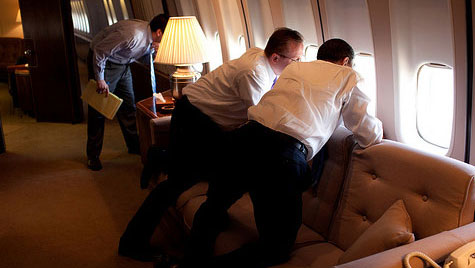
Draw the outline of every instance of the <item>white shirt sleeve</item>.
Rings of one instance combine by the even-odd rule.
[[[359,145],[364,148],[380,142],[383,135],[383,130],[381,121],[367,112],[367,107],[370,100],[358,87],[354,87],[348,102],[344,106],[342,110],[342,115],[345,126],[351,131],[352,131]]]

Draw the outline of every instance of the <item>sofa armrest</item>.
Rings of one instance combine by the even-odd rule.
[[[165,117],[160,117],[152,119],[150,121],[151,138],[152,144],[158,146],[162,148],[168,148],[170,136],[170,128],[171,116],[163,116]]]
[[[448,255],[453,251],[467,243],[475,240],[475,223],[471,223],[464,226],[421,239],[409,244],[395,248],[363,258],[351,262],[336,266],[336,268],[351,268],[355,267],[376,268],[403,268],[403,260],[405,255],[414,251],[419,251],[424,253],[438,263],[443,262]],[[411,266],[414,268],[420,268],[424,267],[422,262],[419,258],[415,257],[411,259]]]

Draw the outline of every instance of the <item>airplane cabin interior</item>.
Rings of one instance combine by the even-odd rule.
[[[318,51],[327,40],[343,39],[355,50],[351,68],[358,77],[358,87],[368,100],[365,112],[382,123],[382,141],[365,148],[359,144],[358,130],[337,126],[319,153],[307,160],[313,183],[301,192],[301,223],[287,258],[275,264],[261,266],[278,268],[423,267],[475,267],[475,149],[474,66],[475,0],[201,0],[1,0],[0,25],[0,267],[181,267],[176,264],[165,266],[156,260],[142,261],[118,254],[120,239],[129,222],[155,187],[167,180],[166,172],[153,174],[144,184],[143,177],[149,165],[162,165],[170,160],[169,155],[157,162],[150,148],[160,148],[164,152],[174,145],[173,112],[185,89],[256,48],[263,50],[276,29],[287,27],[303,35],[302,57],[288,59],[288,67],[317,61]],[[88,70],[91,58],[100,67],[95,45],[97,38],[105,29],[124,21],[138,20],[147,24],[159,14],[166,14],[169,18],[164,31],[159,30],[160,44],[142,58],[121,64],[130,69],[135,119],[131,124],[138,130],[139,148],[134,152],[122,136],[125,126],[117,110],[128,101],[123,99],[113,108],[100,96],[97,111],[111,109],[112,116],[104,121],[100,171],[89,167],[88,121],[91,117],[92,100],[85,95],[95,74]],[[181,194],[173,205],[164,211],[149,241],[152,249],[175,260],[187,259],[187,247],[200,206],[206,203],[210,183],[200,180]],[[261,240],[262,233],[252,194],[246,193],[227,210],[229,223],[217,235],[211,255],[220,256]],[[173,38],[194,42],[195,35],[206,56],[201,57],[193,50],[181,50]],[[186,169],[189,158],[181,155],[170,166]],[[171,25],[175,18],[193,21],[189,28]],[[275,194],[271,200],[278,207],[280,195]],[[106,78],[111,67],[104,62]],[[229,169],[220,179],[233,175]],[[209,169],[218,169],[210,159]],[[90,91],[95,95],[96,83]],[[272,85],[280,86],[278,78]],[[224,144],[222,150],[232,147]]]

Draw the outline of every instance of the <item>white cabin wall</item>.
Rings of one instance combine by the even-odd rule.
[[[249,29],[250,41],[250,47],[258,47],[264,49],[267,43],[268,39],[273,32],[275,27],[274,26],[270,4],[268,0],[246,0],[242,2],[245,4],[245,11],[247,20],[247,24]]]
[[[340,38],[348,42],[354,49],[356,56],[353,62],[356,65],[354,69],[360,73],[363,79],[357,86],[372,100],[367,109],[371,115],[377,115],[376,110],[377,94],[375,65],[374,60],[374,49],[372,32],[368,8],[366,0],[332,0],[330,1],[324,1],[325,5],[326,22],[325,22],[327,34],[325,36],[327,40],[334,38]]]
[[[404,142],[421,148],[431,150],[430,145],[419,136],[416,126],[416,110],[417,74],[420,67],[426,63],[436,63],[454,67],[454,56],[452,26],[449,1],[445,0],[419,0],[415,1],[407,0],[390,0],[390,19],[392,39],[394,75],[398,94],[396,100],[396,113],[400,115],[396,135],[398,141]]]
[[[463,48],[465,41],[463,29],[460,25],[464,19],[463,1],[435,0],[369,0],[365,1],[337,0],[320,0],[320,11],[323,19],[322,23],[325,40],[332,38],[341,38],[349,42],[354,48],[356,53],[363,52],[374,55],[376,75],[377,94],[375,99],[377,103],[376,114],[383,122],[385,138],[407,143],[422,149],[436,151],[433,146],[428,144],[420,138],[416,125],[415,99],[417,90],[417,74],[420,67],[427,63],[436,63],[445,65],[453,68],[455,81],[454,118],[452,144],[449,149],[447,155],[459,159],[463,159],[465,112],[466,105],[462,103],[466,88],[463,84],[466,80],[463,76],[466,71],[463,62],[466,58]],[[451,9],[453,4],[460,6],[455,10]]]
[[[223,62],[230,60],[235,59],[241,56],[245,50],[243,51],[239,44],[239,40],[240,36],[244,36],[245,32],[241,15],[241,7],[239,6],[237,1],[231,0],[213,0],[213,4],[216,15],[222,50],[223,58]]]
[[[181,16],[197,16],[196,11],[196,9],[194,5],[193,0],[176,0],[175,2],[177,9],[178,14]]]
[[[375,62],[377,91],[376,105],[377,103],[376,113],[379,119],[383,122],[384,132],[384,137],[389,139],[396,140],[396,129],[397,115],[395,112],[395,105],[394,101],[395,97],[393,70],[393,64],[391,35],[391,31],[389,19],[389,5],[388,1],[374,0],[367,0],[367,3],[371,26]]]
[[[328,35],[325,40],[333,38],[341,38],[348,42],[353,47],[356,52],[363,52],[371,54],[374,54],[373,44],[373,40],[370,21],[366,0],[332,0],[328,1],[325,1],[325,6],[327,14]]]
[[[213,70],[218,67],[223,63],[223,58],[222,51],[221,42],[219,34],[217,22],[216,13],[214,12],[213,1],[209,0],[194,0],[194,4],[196,8],[197,12],[197,16],[207,39],[211,59],[210,60],[210,70]]]
[[[377,89],[376,102],[376,115],[383,123],[386,138],[418,146],[414,111],[415,93],[417,89],[417,72],[423,64],[434,62],[453,67],[454,73],[454,118],[452,140],[447,156],[463,160],[465,155],[465,144],[467,55],[466,50],[465,2],[460,0],[263,0],[193,0],[197,15],[209,40],[215,40],[219,32],[220,49],[212,48],[222,52],[219,57],[223,62],[239,57],[246,48],[255,46],[264,48],[268,38],[275,28],[283,26],[295,29],[302,33],[305,39],[305,44],[319,45],[324,39],[341,38],[349,42],[357,52],[363,52],[374,56]],[[188,0],[179,0],[178,6],[185,12]],[[246,38],[245,46],[239,43],[240,35]],[[475,142],[471,142],[472,152],[475,152]],[[472,134],[475,141],[475,129]]]
[[[299,31],[303,35],[304,39],[304,51],[311,45],[315,46],[319,46],[317,31],[321,31],[317,27],[318,23],[314,11],[314,7],[312,1],[306,0],[281,0],[284,26]],[[315,56],[312,52],[312,57],[306,57],[306,61],[316,60]]]

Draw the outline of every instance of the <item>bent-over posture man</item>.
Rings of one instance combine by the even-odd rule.
[[[319,48],[316,61],[310,62],[293,63],[285,69],[272,90],[265,94],[257,105],[250,107],[248,112],[249,122],[230,134],[230,148],[228,154],[230,158],[218,179],[210,181],[207,200],[203,203],[195,215],[191,235],[191,242],[185,254],[184,267],[264,267],[278,264],[287,261],[302,221],[302,193],[310,184],[309,168],[307,162],[315,156],[330,137],[342,119],[346,127],[353,132],[360,146],[365,147],[380,142],[382,135],[382,125],[380,121],[367,113],[368,98],[356,87],[359,77],[351,68],[354,52],[350,45],[340,39],[330,39]],[[249,244],[224,256],[211,258],[215,241],[228,208],[246,192],[249,192],[253,204],[255,220],[259,236],[258,243]]]
[[[271,35],[265,49],[251,48],[238,59],[227,62],[215,70],[199,79],[196,83],[189,85],[183,89],[183,97],[177,101],[171,120],[170,163],[168,179],[156,186],[146,199],[130,222],[121,238],[119,246],[119,254],[146,261],[153,260],[153,254],[149,244],[150,237],[168,207],[175,204],[179,195],[201,180],[210,179],[222,160],[221,149],[225,146],[223,138],[225,131],[234,129],[247,121],[247,108],[258,103],[262,95],[271,89],[276,78],[288,64],[294,61],[299,61],[303,52],[303,38],[299,32],[286,28],[279,28]]]
[[[88,64],[89,78],[97,81],[97,92],[107,96],[108,92],[112,92],[124,100],[117,113],[117,116],[129,153],[140,154],[139,141],[137,133],[135,110],[136,112],[135,99],[132,82],[132,77],[129,64],[136,60],[143,58],[144,62],[150,63],[148,56],[151,54],[152,48],[157,49],[168,20],[167,15],[159,14],[149,22],[138,20],[122,20],[100,31],[92,40],[88,57]],[[104,134],[104,116],[88,105],[87,150],[88,168],[95,171],[102,170],[102,165],[99,157],[102,149]]]

